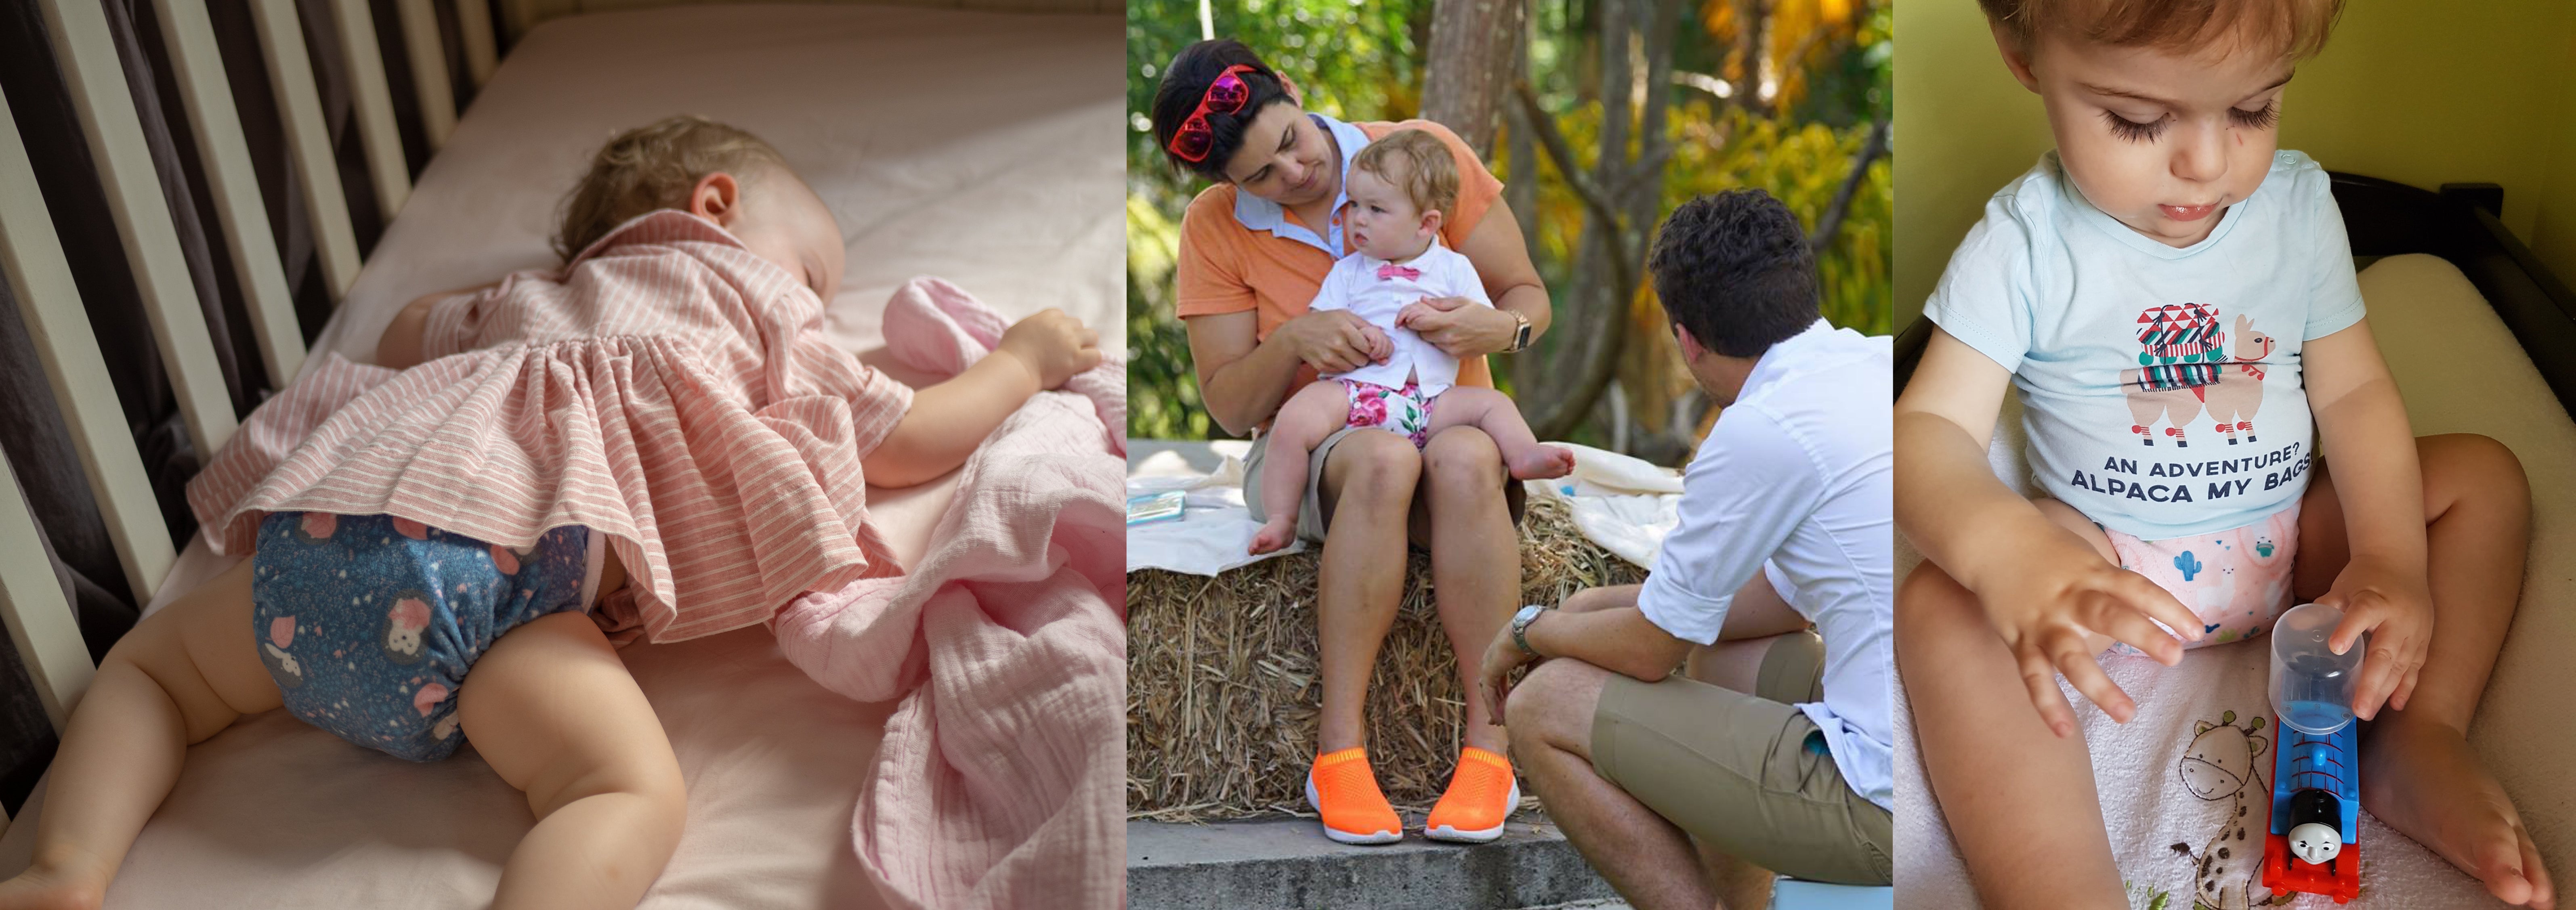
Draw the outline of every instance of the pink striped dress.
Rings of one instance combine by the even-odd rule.
[[[609,536],[630,577],[631,608],[621,596],[601,606],[654,641],[678,641],[764,622],[798,594],[899,571],[889,549],[868,524],[861,462],[904,416],[914,393],[824,339],[820,298],[789,272],[747,251],[729,232],[685,212],[665,210],[634,218],[585,250],[561,271],[516,272],[488,291],[436,303],[424,332],[424,364],[398,372],[334,356],[260,406],[187,489],[189,501],[216,553],[248,552],[261,519],[273,510],[393,515],[492,542],[524,547],[550,528],[579,524]]]

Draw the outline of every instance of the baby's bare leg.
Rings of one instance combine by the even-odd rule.
[[[686,811],[685,788],[675,757],[656,714],[604,636],[584,613],[555,613],[505,632],[473,667],[458,692],[460,722],[469,741],[502,779],[524,792],[538,823],[510,855],[494,899],[493,908],[632,908],[665,867],[678,842]]]
[[[1896,598],[1896,659],[1911,708],[1926,774],[1983,905],[1991,910],[2030,908],[2125,908],[2129,906],[2108,840],[2086,742],[2081,735],[2057,738],[2035,710],[2010,651],[1993,629],[1975,595],[1928,561],[1905,581]],[[2108,539],[2070,507],[2043,500],[2042,511],[2085,538],[2110,559]],[[2087,643],[2096,650],[2109,644],[2103,639]]]
[[[1455,385],[1439,394],[1431,411],[1427,435],[1434,436],[1452,426],[1471,425],[1483,430],[1495,443],[1512,478],[1527,480],[1560,477],[1572,471],[1574,456],[1568,449],[1540,444],[1509,397],[1493,389]]]
[[[1249,553],[1258,554],[1279,550],[1294,540],[1313,449],[1329,435],[1348,423],[1349,395],[1338,382],[1327,380],[1308,384],[1281,406],[1268,433],[1262,479],[1265,522],[1251,543]]]
[[[2417,686],[2401,710],[2392,702],[2363,730],[2363,808],[2478,879],[2500,900],[2542,908],[2556,907],[2553,883],[2512,801],[2465,738],[2519,599],[2529,535],[2529,489],[2518,460],[2505,447],[2479,435],[2446,435],[2417,439],[2427,521],[2428,581],[2435,611],[2434,634]],[[2303,501],[2294,589],[2303,602],[2324,594],[2349,559],[2345,520],[2329,469],[2319,469]]]
[[[141,829],[175,785],[188,746],[220,732],[241,716],[278,708],[282,696],[255,652],[250,591],[253,563],[248,558],[138,624],[110,650],[70,719],[53,764],[30,869],[0,886],[0,908],[96,907]]]

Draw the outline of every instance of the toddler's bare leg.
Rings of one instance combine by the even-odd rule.
[[[2484,436],[2450,435],[2417,439],[2427,521],[2428,577],[2436,618],[2427,661],[2402,711],[2392,702],[2363,730],[2363,808],[2479,880],[2500,900],[2543,908],[2557,906],[2552,880],[2512,801],[2464,738],[2517,605],[2529,536],[2529,489],[2520,464],[2509,450]],[[2320,468],[2304,498],[2294,588],[2302,602],[2326,593],[2348,560],[2347,530],[2331,476]]]
[[[1570,449],[1540,444],[1509,397],[1493,389],[1455,385],[1438,395],[1428,423],[1428,434],[1434,436],[1451,426],[1468,425],[1478,427],[1493,439],[1512,478],[1527,480],[1560,477],[1572,471],[1574,457]]]
[[[1262,480],[1265,522],[1252,541],[1248,551],[1253,554],[1268,553],[1285,547],[1294,540],[1313,449],[1327,436],[1348,422],[1349,396],[1339,383],[1327,380],[1311,383],[1289,398],[1275,416],[1267,441]]]
[[[1896,596],[1896,659],[1912,710],[1926,774],[1983,905],[1991,910],[2030,908],[2127,908],[2128,902],[2108,841],[2086,742],[2081,735],[2057,738],[2036,712],[2009,649],[1991,627],[1975,595],[1928,561],[1907,579]],[[2041,509],[2112,557],[2106,537],[2069,506],[2044,500]],[[2108,639],[2088,644],[2106,648]]]
[[[523,791],[538,822],[507,860],[493,908],[633,908],[663,869],[678,843],[686,812],[685,786],[660,721],[611,646],[586,614],[557,612],[507,631],[474,666],[459,689],[459,717],[467,738],[502,779]]]
[[[96,908],[133,841],[175,784],[189,744],[205,740],[241,717],[279,707],[281,694],[255,652],[250,591],[253,563],[248,558],[138,624],[110,650],[70,718],[52,767],[45,807],[38,824],[33,866],[0,887],[0,908]]]

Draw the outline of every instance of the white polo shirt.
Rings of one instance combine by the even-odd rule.
[[[1796,611],[1815,623],[1826,647],[1822,701],[1795,706],[1816,723],[1847,785],[1872,802],[1892,810],[1891,727],[1893,551],[1892,338],[1866,336],[1819,321],[1800,334],[1774,345],[1755,364],[1734,404],[1726,408],[1686,469],[1678,525],[1666,539],[1638,600],[1643,615],[1667,633],[1700,644],[1715,643],[1736,592],[1760,570]]]

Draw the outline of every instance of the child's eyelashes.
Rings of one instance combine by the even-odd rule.
[[[2102,112],[2107,126],[2116,137],[2129,142],[2152,142],[2159,138],[2173,120],[2169,115],[2144,123],[2131,120],[2112,111],[2106,110]],[[2265,103],[2261,109],[2229,108],[2228,115],[2230,122],[2237,127],[2258,130],[2267,130],[2276,126],[2279,118],[2278,100]]]
[[[2278,100],[2267,102],[2261,109],[2250,111],[2239,108],[2231,108],[2229,114],[2230,120],[2240,127],[2259,130],[2266,130],[2275,126],[2279,118]]]
[[[2161,117],[2152,122],[2142,123],[2130,120],[2106,109],[2103,114],[2106,123],[2115,137],[2132,142],[2152,142],[2160,136],[2170,121],[2171,117]]]

